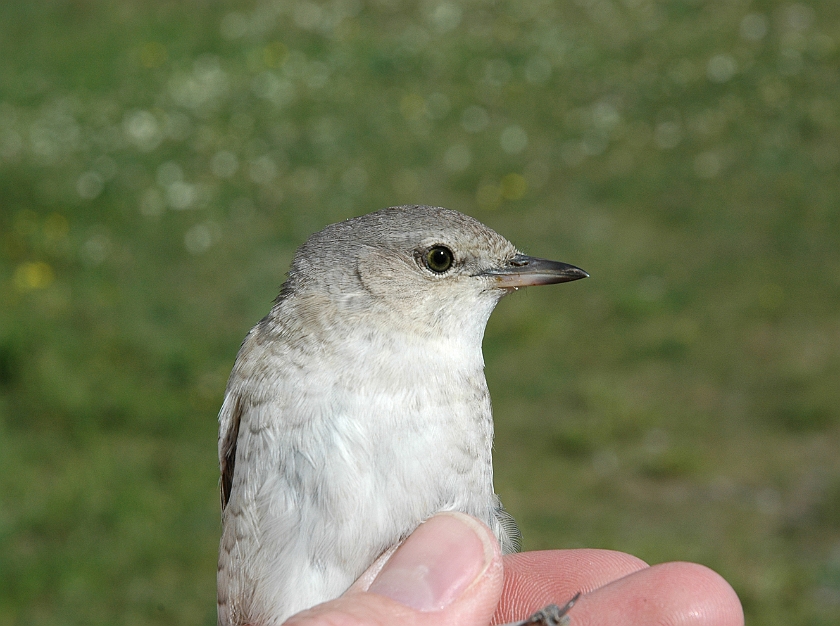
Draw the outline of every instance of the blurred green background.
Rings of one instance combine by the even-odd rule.
[[[271,305],[296,246],[325,224],[397,203],[441,204],[476,216],[530,253],[582,265],[593,278],[572,285],[522,291],[501,303],[488,328],[484,349],[497,420],[497,489],[523,529],[525,549],[590,546],[629,551],[651,562],[694,559],[719,571],[736,587],[751,624],[840,624],[840,3],[830,0],[793,3],[756,0],[277,1],[33,0],[0,5],[0,624],[214,624],[218,510],[215,418],[240,339]]]

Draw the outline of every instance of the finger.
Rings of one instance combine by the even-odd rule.
[[[446,513],[435,516],[420,526],[388,559],[364,592],[357,585],[339,599],[325,603],[295,616],[286,623],[290,626],[338,626],[346,624],[371,626],[399,624],[405,626],[484,626],[489,623],[503,586],[503,570],[499,545],[489,528],[473,518],[459,513]]]
[[[577,591],[588,592],[635,572],[648,567],[642,560],[627,554],[610,550],[578,549],[529,552],[504,556],[505,579],[502,597],[492,623],[505,623],[523,619],[550,603],[564,605]]]
[[[723,578],[706,567],[691,563],[674,562],[662,564],[643,569],[617,580],[582,597],[570,613],[574,626],[590,626],[608,624],[612,626],[626,626],[642,624],[654,624],[666,626],[743,626],[744,618],[742,608],[735,592]]]

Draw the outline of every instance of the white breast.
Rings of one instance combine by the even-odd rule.
[[[381,342],[346,337],[327,362],[322,355],[305,354],[306,370],[288,366],[297,356],[274,346],[259,357],[268,372],[285,372],[285,376],[264,377],[256,382],[260,389],[239,388],[245,407],[241,419],[231,500],[225,512],[223,546],[230,546],[220,559],[220,581],[228,586],[228,613],[276,624],[295,612],[339,595],[386,549],[400,541],[421,521],[441,510],[462,510],[497,528],[491,464],[492,422],[480,348],[441,340],[420,342],[411,338],[393,337]]]

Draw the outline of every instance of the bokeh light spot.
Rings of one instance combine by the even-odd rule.
[[[451,110],[451,103],[449,98],[443,93],[433,93],[426,98],[427,112],[428,117],[435,120],[439,120],[445,118]]]
[[[248,32],[250,24],[248,17],[242,13],[236,12],[232,12],[225,15],[222,19],[220,25],[220,32],[225,39],[233,40],[242,37]]]
[[[208,221],[193,225],[187,230],[184,236],[184,245],[188,252],[194,255],[200,254],[208,250],[218,237],[218,227],[214,222]]]
[[[422,96],[413,93],[405,95],[401,98],[399,107],[402,115],[405,119],[411,121],[420,119],[426,115],[426,103]]]
[[[472,160],[472,155],[468,146],[463,143],[458,143],[451,146],[445,151],[443,159],[445,165],[450,171],[457,172],[465,171],[469,166]]]
[[[156,182],[163,187],[167,187],[184,179],[184,175],[183,170],[179,164],[173,161],[167,161],[158,166],[156,173]]]
[[[506,200],[519,200],[526,194],[528,187],[525,177],[517,173],[509,173],[502,178],[500,185],[499,192],[502,198]]]
[[[280,77],[271,71],[267,70],[260,73],[254,77],[251,84],[251,88],[254,94],[259,97],[270,101],[278,106],[283,106],[293,101],[296,91],[294,84],[290,80]]]
[[[156,117],[151,112],[144,110],[137,110],[129,112],[125,117],[123,124],[124,131],[128,139],[138,148],[142,151],[147,152],[156,149],[163,139],[161,127]]]
[[[730,54],[719,54],[710,58],[707,64],[707,75],[710,81],[717,83],[724,83],[731,79],[737,71],[737,62]]]
[[[801,3],[794,3],[785,7],[783,15],[785,22],[785,26],[791,30],[796,31],[804,31],[810,28],[813,23],[816,16],[815,10],[811,7]]]
[[[86,171],[78,179],[76,185],[76,189],[79,196],[85,200],[92,200],[99,196],[104,187],[104,179],[97,171]]]
[[[13,280],[15,287],[20,291],[29,291],[42,289],[47,287],[53,282],[55,278],[53,270],[51,266],[44,262],[27,262],[18,266],[15,270]]]
[[[163,213],[166,207],[164,199],[159,189],[152,187],[143,192],[140,198],[139,209],[141,214],[147,217],[158,217]]]
[[[283,65],[288,55],[288,49],[281,41],[275,41],[266,45],[263,49],[263,61],[266,67],[271,68],[277,68]]]
[[[249,175],[252,181],[261,185],[266,185],[272,182],[278,176],[278,169],[277,165],[273,159],[266,155],[260,157],[251,161],[249,169]]]
[[[678,121],[672,120],[668,120],[658,123],[654,131],[654,140],[659,149],[668,150],[675,148],[682,141],[682,126]]]
[[[544,83],[550,78],[552,71],[552,67],[550,61],[544,57],[536,54],[527,61],[524,72],[526,80],[531,83],[538,84]]]
[[[48,241],[60,241],[68,236],[70,228],[69,222],[65,216],[59,213],[51,213],[46,219],[43,226],[44,235]]]
[[[767,18],[763,14],[757,13],[750,13],[743,18],[740,23],[740,34],[743,39],[750,41],[759,41],[764,38],[768,30]]]
[[[461,22],[463,12],[461,7],[457,4],[450,2],[442,2],[433,8],[430,14],[430,20],[432,24],[439,33],[446,33],[456,28]]]
[[[478,133],[486,129],[489,124],[489,115],[485,109],[477,105],[473,105],[468,107],[463,111],[461,121],[464,130],[473,134]]]
[[[293,17],[295,24],[302,29],[314,31],[320,27],[324,18],[324,9],[319,5],[313,2],[305,1],[295,3],[293,11]]]
[[[183,210],[192,208],[197,198],[197,190],[195,185],[182,181],[177,181],[169,185],[166,191],[167,202],[172,209],[177,210]]]
[[[143,45],[140,52],[140,60],[143,67],[151,69],[159,67],[165,64],[168,59],[168,53],[166,47],[161,43],[154,40]]]
[[[528,137],[526,131],[517,125],[512,125],[505,128],[500,135],[500,144],[503,150],[509,154],[519,154],[528,146]]]
[[[722,166],[720,157],[716,152],[708,151],[699,154],[695,157],[693,166],[697,176],[702,179],[710,179],[714,178],[720,173]]]
[[[110,253],[112,248],[111,240],[106,232],[95,232],[83,244],[80,251],[82,256],[82,260],[88,265],[93,266],[99,265],[105,261]]]
[[[231,178],[236,172],[239,166],[239,161],[237,156],[232,152],[226,150],[222,150],[213,155],[211,162],[211,170],[216,177],[223,178]]]

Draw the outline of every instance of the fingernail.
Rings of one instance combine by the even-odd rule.
[[[460,513],[444,513],[436,516],[423,523],[393,554],[370,586],[368,591],[383,595],[420,611],[434,611],[443,609],[450,604],[486,570],[492,560],[494,554],[488,533],[476,520]]]

